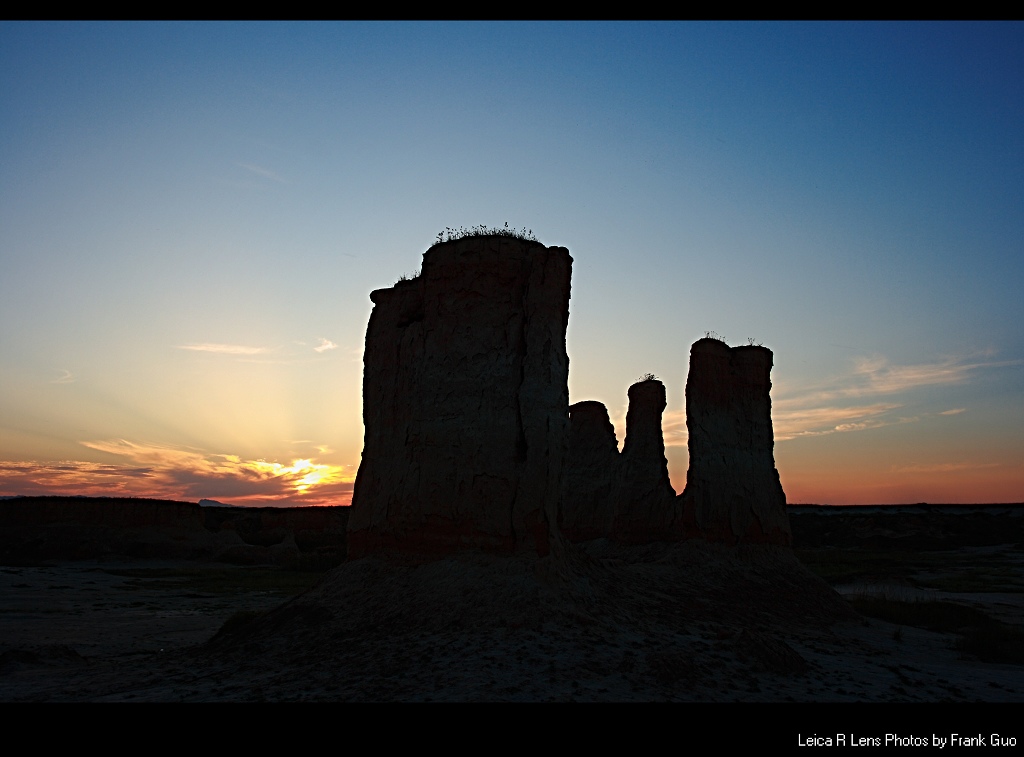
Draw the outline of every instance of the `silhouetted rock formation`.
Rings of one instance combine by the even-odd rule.
[[[423,254],[422,275],[370,294],[374,305],[366,336],[363,391],[364,449],[355,485],[349,525],[349,556],[355,557],[383,550],[428,557],[471,548],[499,551],[529,549],[545,555],[552,537],[558,538],[556,517],[568,428],[568,361],[565,345],[572,259],[566,249],[510,237],[476,236],[436,245]]]
[[[611,536],[615,520],[622,465],[614,429],[605,406],[598,401],[582,401],[569,406],[570,424],[567,460],[563,471],[562,494],[559,515],[559,525],[564,535],[572,541],[582,541]]]
[[[565,344],[572,259],[565,249],[505,236],[476,236],[437,244],[423,255],[422,275],[370,294],[375,306],[368,326],[364,356],[364,448],[353,496],[348,548],[351,558],[384,551],[419,557],[438,557],[469,548],[508,553],[524,549],[545,555],[563,532],[573,542],[605,537],[624,543],[674,541],[697,535],[716,542],[791,543],[784,495],[774,463],[769,391],[772,353],[763,347],[730,348],[720,340],[702,339],[693,345],[686,392],[690,458],[686,492],[677,499],[669,481],[661,421],[666,404],[665,386],[653,377],[630,386],[625,445],[620,455],[605,406],[596,402],[576,403],[569,414]]]
[[[703,338],[692,345],[686,391],[686,404],[689,458],[686,488],[680,497],[688,529],[712,541],[787,544],[791,543],[791,531],[785,507],[785,497],[774,462],[770,397],[772,352],[761,346],[741,346],[732,348],[717,339]]]
[[[614,432],[604,405],[595,401],[579,402],[570,407],[570,429],[569,454],[563,479],[562,506],[559,522],[563,532],[571,541],[583,541],[603,537],[626,543],[643,543],[678,539],[681,535],[679,514],[675,494],[669,480],[661,423],[662,414],[666,405],[666,392],[662,382],[654,379],[639,382],[630,387],[626,424],[626,436],[622,453],[618,452]]]
[[[633,384],[628,391],[629,402],[626,419],[626,434],[622,452],[622,470],[618,496],[619,500],[613,531],[613,537],[621,541],[638,543],[673,539],[670,533],[676,494],[670,485],[662,428],[662,415],[667,403],[665,385],[655,378]]]

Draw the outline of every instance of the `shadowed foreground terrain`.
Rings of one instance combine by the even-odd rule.
[[[962,546],[949,537],[941,549],[903,550],[900,542],[914,535],[910,521],[871,516],[888,537],[862,548],[801,539],[803,513],[794,522],[796,552],[775,546],[726,547],[699,541],[624,547],[600,538],[542,560],[468,553],[417,565],[396,565],[375,557],[360,558],[322,574],[198,561],[111,558],[0,568],[0,609],[4,632],[0,647],[0,698],[4,701],[797,701],[1024,701],[1024,665],[985,661],[957,647],[959,634],[863,616],[803,565],[825,576],[847,597],[872,593],[912,603],[921,594],[981,609],[1020,630],[1024,621],[1021,544]],[[974,515],[994,535],[1017,521]],[[839,531],[867,515],[834,513],[827,516]]]

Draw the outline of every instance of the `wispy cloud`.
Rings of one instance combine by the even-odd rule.
[[[967,383],[978,370],[1023,364],[1022,360],[1002,361],[980,361],[967,357],[948,357],[936,362],[911,365],[891,365],[886,357],[878,356],[857,358],[852,372],[806,390],[800,393],[808,400],[826,401],[844,398],[873,396],[897,393],[928,385]]]
[[[896,420],[884,420],[878,417],[900,407],[899,403],[878,403],[845,407],[832,406],[812,407],[804,407],[799,397],[793,399],[774,403],[772,413],[774,437],[777,442],[801,436],[814,436],[879,427],[905,421]]]
[[[976,463],[962,462],[959,463],[912,464],[905,466],[892,466],[891,471],[897,473],[942,473],[976,469],[982,469],[995,467],[999,467],[1000,463]]]
[[[235,355],[251,355],[264,354],[270,351],[270,348],[214,343],[199,343],[201,344],[178,345],[178,349],[215,353]]]
[[[247,163],[236,163],[237,166],[253,173],[263,178],[269,179],[281,183],[286,184],[289,182],[274,172],[268,169],[258,165]]]
[[[84,447],[126,458],[130,463],[118,464],[71,461],[56,463],[0,463],[0,492],[15,494],[49,493],[152,497],[194,501],[204,498],[251,504],[346,504],[350,502],[354,475],[349,467],[317,462],[313,458],[296,459],[289,462],[243,459],[237,455],[164,445],[139,443],[121,439],[83,442]]]
[[[319,354],[336,349],[340,346],[329,339],[320,337],[316,345],[311,348],[308,342],[296,341],[291,344],[298,346],[282,345],[271,347],[218,343],[196,343],[177,345],[177,349],[235,356],[247,362],[278,364],[293,364],[313,361],[318,359],[308,354],[309,348]]]
[[[996,361],[980,359],[992,355],[986,354],[946,358],[934,362],[909,365],[893,365],[887,358],[880,356],[863,357],[855,360],[849,373],[818,384],[803,388],[787,388],[779,399],[773,399],[772,415],[776,441],[801,437],[863,430],[920,420],[920,415],[909,417],[892,415],[906,403],[884,398],[909,392],[919,387],[939,385],[957,385],[969,383],[980,370],[1020,364],[1024,361]],[[966,408],[954,408],[936,414],[949,415],[965,412]],[[863,400],[877,400],[865,404]],[[863,402],[849,404],[857,399]]]
[[[688,441],[688,435],[686,421],[685,410],[665,411],[662,420],[662,425],[664,442],[666,447],[677,447],[686,446]]]
[[[139,496],[138,492],[147,492],[141,496],[165,498],[159,486],[154,487],[153,472],[151,468],[128,465],[115,465],[78,461],[62,461],[58,462],[0,462],[0,493],[28,495],[55,494],[76,495]]]
[[[324,455],[333,454],[334,451],[327,445],[318,443],[314,440],[308,439],[284,439],[282,441],[292,446],[293,449],[300,446],[306,446],[317,451],[319,454]]]
[[[950,358],[936,363],[899,366],[890,365],[887,358],[876,356],[857,360],[855,370],[855,385],[847,388],[852,395],[895,393],[922,386],[940,384],[963,384],[968,378],[970,373],[981,365],[962,362],[955,358]]]
[[[52,380],[48,383],[59,384],[63,384],[72,383],[76,381],[76,379],[73,374],[69,371],[65,369],[62,376]]]

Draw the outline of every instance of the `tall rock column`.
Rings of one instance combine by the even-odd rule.
[[[566,335],[572,259],[566,249],[502,236],[478,236],[435,245],[423,255],[422,275],[370,294],[374,305],[365,339],[363,392],[364,450],[355,485],[349,524],[349,557],[354,558],[381,550],[435,557],[464,549],[499,551],[534,550],[543,555],[558,536],[556,520],[568,429],[568,366]]]
[[[667,540],[673,538],[670,527],[673,517],[676,494],[670,484],[662,427],[662,415],[668,403],[664,384],[655,378],[634,383],[628,390],[628,404],[616,517],[612,534],[618,541],[641,542]]]
[[[692,345],[686,390],[686,405],[689,457],[686,488],[681,496],[683,516],[689,527],[709,540],[730,543],[791,543],[791,531],[785,507],[785,497],[774,461],[770,395],[773,354],[769,349],[757,346],[730,347],[717,339],[703,338]]]

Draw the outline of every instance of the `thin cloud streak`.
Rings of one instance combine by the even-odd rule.
[[[879,427],[900,421],[884,421],[876,417],[901,407],[899,403],[883,403],[846,407],[827,406],[823,407],[800,407],[799,398],[785,402],[776,403],[772,411],[774,437],[776,441],[782,441],[802,436],[814,436]]]
[[[940,384],[958,384],[966,381],[970,372],[982,364],[971,364],[961,363],[955,358],[938,363],[901,366],[890,366],[887,359],[882,357],[871,357],[858,360],[855,371],[858,376],[866,380],[866,386],[853,387],[848,391],[871,394],[885,394],[898,392],[921,386]]]
[[[965,462],[961,463],[914,464],[906,466],[892,466],[891,471],[895,473],[942,473],[978,469],[986,469],[1000,466],[1000,463],[970,463]]]
[[[900,402],[877,402],[869,404],[843,406],[842,400],[878,398],[910,391],[919,387],[938,385],[958,385],[967,383],[982,369],[1019,365],[1024,361],[979,361],[973,356],[950,357],[931,363],[900,366],[891,364],[881,355],[856,359],[851,373],[801,391],[795,388],[785,390],[781,399],[774,400],[772,414],[776,442],[796,438],[870,429],[920,420],[918,416],[891,418],[881,417],[902,406]],[[967,408],[955,408],[935,414],[952,415],[964,412]]]
[[[1024,362],[1020,360],[984,362],[966,362],[968,358],[952,357],[938,362],[904,366],[890,366],[887,358],[879,356],[856,359],[853,373],[833,379],[826,384],[812,387],[800,394],[806,402],[822,402],[839,399],[898,393],[923,386],[942,384],[967,384],[975,370],[1020,365]],[[794,390],[788,390],[786,394],[795,394]]]
[[[237,166],[253,173],[261,177],[269,179],[286,185],[288,182],[277,174],[270,170],[257,165],[245,163],[236,163]]]
[[[269,348],[215,343],[200,343],[202,344],[182,345],[178,345],[177,348],[186,350],[215,353],[235,355],[249,355],[264,354],[270,351]]]
[[[688,443],[688,435],[686,421],[685,410],[678,410],[664,412],[662,424],[664,442],[666,447],[685,447]]]
[[[159,482],[154,480],[153,472],[151,468],[126,465],[115,465],[78,461],[60,461],[55,463],[35,462],[0,462],[0,493],[12,495],[47,495],[124,496],[147,496],[160,499],[167,498]]]

